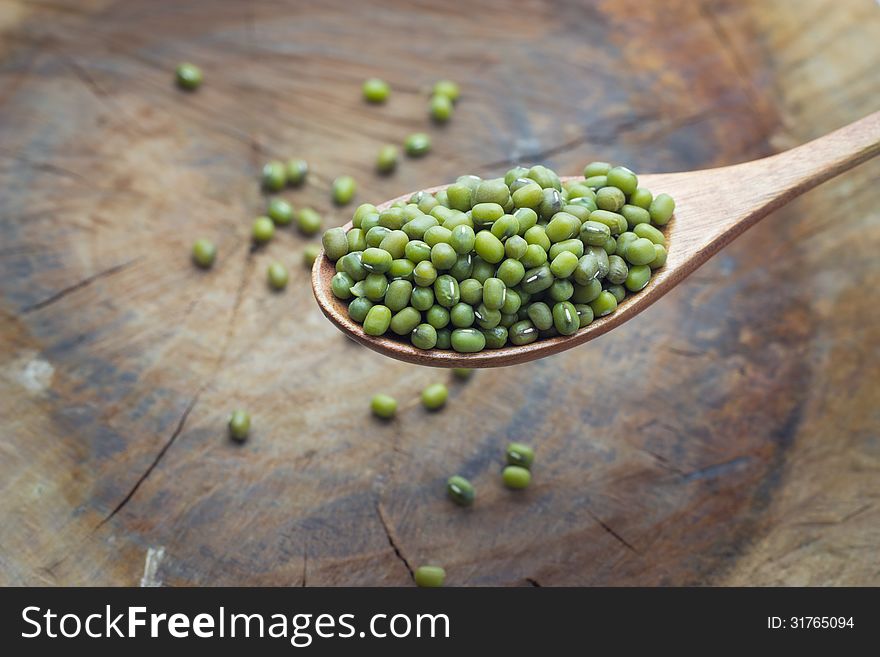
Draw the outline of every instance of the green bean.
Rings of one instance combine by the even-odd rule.
[[[514,258],[508,258],[499,265],[496,274],[497,278],[499,279],[509,288],[516,286],[524,278],[525,272],[525,268],[521,261]]]
[[[483,329],[488,329],[493,328],[499,325],[501,320],[501,314],[500,310],[487,308],[483,302],[475,310],[475,319],[478,326]]]
[[[595,278],[583,285],[575,285],[573,294],[570,299],[575,305],[582,304],[588,304],[596,299],[602,291],[602,286],[600,280]]]
[[[608,185],[619,188],[627,196],[635,192],[638,185],[638,177],[630,170],[621,166],[615,166],[610,169],[606,175]]]
[[[289,278],[288,270],[280,263],[274,262],[269,265],[267,272],[267,279],[270,287],[276,290],[283,290],[287,285]]]
[[[432,247],[431,254],[431,261],[437,270],[444,271],[450,270],[456,263],[459,257],[451,245],[445,243],[439,243]]]
[[[509,329],[509,334],[508,338],[511,343],[517,346],[521,346],[535,342],[538,338],[538,330],[530,320],[523,320],[515,323]]]
[[[513,215],[505,214],[493,223],[489,231],[497,238],[503,242],[505,240],[517,234],[519,229],[518,220]]]
[[[580,327],[580,321],[574,305],[567,301],[560,301],[553,306],[552,313],[553,323],[558,332],[562,335],[573,335]]]
[[[512,213],[517,219],[519,226],[518,234],[523,237],[526,232],[537,224],[538,218],[536,211],[530,208],[518,208]]]
[[[420,311],[426,311],[434,305],[434,295],[432,287],[415,287],[412,291],[410,301],[410,305]]]
[[[551,269],[546,264],[533,269],[526,271],[525,275],[520,285],[524,291],[531,295],[547,289],[551,286],[554,279]]]
[[[615,298],[618,304],[622,302],[626,295],[626,290],[623,285],[615,284],[607,285],[606,290],[612,294]]]
[[[539,184],[543,188],[553,188],[558,191],[562,189],[561,182],[557,174],[548,168],[542,165],[536,165],[530,168],[526,177],[530,178]]]
[[[543,190],[537,182],[530,182],[517,189],[512,195],[512,200],[517,208],[528,208],[535,209],[539,207],[544,200]]]
[[[548,254],[546,250],[539,245],[535,244],[531,244],[527,248],[526,252],[520,260],[524,267],[530,269],[538,267],[547,262],[548,258]]]
[[[566,279],[556,279],[546,293],[554,301],[565,301],[570,299],[574,292],[574,286],[572,282]]]
[[[413,272],[414,283],[419,286],[425,287],[433,285],[438,276],[437,268],[429,261],[424,261],[417,264]]]
[[[411,157],[422,157],[430,151],[431,145],[430,137],[424,133],[413,133],[407,137],[404,143],[404,147],[407,154]]]
[[[274,234],[274,223],[267,217],[263,216],[257,218],[252,225],[252,239],[255,244],[264,244],[270,240],[271,240]]]
[[[374,226],[366,232],[364,240],[367,248],[380,248],[383,240],[394,231],[383,226]]]
[[[442,567],[436,566],[420,566],[413,572],[414,581],[418,587],[433,588],[438,588],[443,586],[445,581],[446,573]]]
[[[373,103],[384,103],[390,95],[390,86],[383,80],[376,78],[368,78],[363,84],[362,91],[364,99],[368,102]]]
[[[248,436],[250,428],[250,416],[246,411],[238,409],[231,414],[228,422],[228,426],[230,437],[237,442],[244,442]]]
[[[377,273],[369,273],[363,281],[363,289],[364,295],[372,301],[377,302],[382,300],[386,294],[389,283],[387,279],[383,274]]]
[[[441,95],[447,97],[450,101],[455,102],[460,98],[460,89],[457,83],[450,80],[444,79],[436,82],[433,87],[433,95]]]
[[[522,304],[522,298],[516,290],[511,289],[507,289],[504,302],[500,309],[503,314],[513,314],[518,311]]]
[[[411,220],[403,225],[402,229],[406,234],[410,240],[422,240],[427,230],[432,227],[439,225],[439,221],[434,217],[430,215],[422,215]]]
[[[304,160],[300,159],[290,159],[285,166],[286,178],[287,185],[295,186],[299,186],[305,181],[308,175],[309,169],[308,163]]]
[[[667,224],[674,212],[675,206],[675,202],[669,195],[664,193],[654,198],[649,207],[649,211],[652,222],[659,226],[663,226]]]
[[[371,400],[371,410],[374,415],[382,419],[392,419],[396,413],[397,407],[397,401],[392,397],[386,394],[380,393],[373,396]]]
[[[489,231],[483,230],[476,234],[475,239],[474,250],[485,262],[493,264],[501,262],[504,257],[504,245],[498,238]]]
[[[303,265],[308,268],[312,267],[320,254],[321,246],[314,244],[309,244],[304,247],[302,259]]]
[[[629,269],[625,283],[626,289],[632,292],[637,292],[641,290],[647,285],[650,280],[651,274],[651,268],[647,265],[636,265]]]
[[[519,235],[514,235],[507,239],[505,243],[505,254],[509,259],[519,260],[525,255],[528,245],[525,239]]]
[[[527,179],[527,176],[529,169],[523,166],[517,166],[509,170],[505,173],[504,180],[505,184],[509,187],[518,179]]]
[[[472,188],[460,183],[454,183],[446,189],[447,196],[450,204],[450,208],[465,212],[471,209],[473,204],[473,192]]]
[[[388,174],[392,172],[396,169],[398,161],[398,150],[396,146],[392,145],[383,145],[378,152],[376,162],[376,169],[381,174]]]
[[[603,246],[610,235],[610,230],[608,226],[597,221],[589,220],[580,226],[580,238],[585,245],[596,246]]]
[[[627,204],[621,208],[620,213],[625,217],[629,229],[632,230],[638,225],[643,223],[648,224],[651,220],[649,212],[641,207]]]
[[[566,251],[572,254],[577,258],[580,258],[584,253],[584,243],[578,239],[573,238],[568,240],[563,240],[553,245],[547,253],[548,260],[555,260],[558,255],[564,251]]]
[[[268,191],[276,192],[281,190],[285,185],[287,181],[287,177],[285,167],[283,163],[279,161],[271,161],[264,165],[262,172],[262,183],[264,188]]]
[[[473,353],[481,351],[485,348],[486,344],[485,337],[482,332],[474,328],[458,328],[452,331],[451,338],[451,345],[454,350],[461,353]]]
[[[507,343],[508,337],[508,329],[500,324],[490,329],[483,329],[482,332],[486,341],[486,348],[493,349],[503,348]]]
[[[451,348],[451,332],[448,328],[444,328],[436,331],[437,340],[435,346],[436,349],[447,350]]]
[[[667,251],[665,247],[659,244],[654,244],[655,254],[655,258],[648,264],[652,270],[663,266],[666,264],[667,256]]]
[[[430,260],[431,252],[431,248],[424,242],[420,240],[410,240],[406,245],[404,253],[406,258],[416,264],[426,260]]]
[[[596,193],[596,204],[600,209],[613,212],[617,212],[626,202],[626,198],[623,192],[616,187],[606,187],[599,189]]]
[[[176,69],[175,73],[177,85],[182,89],[189,91],[193,91],[199,87],[203,81],[203,74],[200,68],[190,63],[182,63]]]
[[[502,472],[502,479],[505,486],[511,489],[517,490],[526,488],[530,485],[531,479],[531,474],[529,470],[523,467],[512,465],[507,465]]]
[[[353,295],[351,293],[351,289],[355,283],[351,276],[344,272],[339,272],[335,274],[331,280],[331,292],[338,298],[344,300],[350,299]]]
[[[320,215],[314,209],[306,207],[299,210],[297,214],[297,226],[300,232],[305,235],[316,235],[321,229],[323,221]]]
[[[575,308],[579,319],[579,328],[583,328],[587,326],[592,322],[594,317],[592,308],[586,304],[575,304]]]
[[[526,231],[524,235],[524,238],[528,244],[540,246],[546,253],[553,244],[548,236],[544,226],[536,225]],[[564,217],[560,222],[565,223]],[[562,227],[560,223],[560,231]]]
[[[198,239],[193,245],[191,255],[193,262],[199,267],[205,269],[212,267],[216,257],[217,250],[215,245],[210,241],[206,239]]]
[[[409,281],[403,280],[394,280],[388,286],[384,299],[385,305],[393,312],[398,312],[409,305],[413,289],[413,285]]]
[[[606,252],[609,256],[615,253],[616,249],[616,239],[610,235],[606,239],[602,246],[602,247]]]
[[[430,99],[429,112],[433,120],[439,123],[445,123],[451,118],[453,111],[453,103],[446,95],[436,94]]]
[[[596,299],[589,304],[596,318],[605,316],[614,312],[617,307],[617,301],[614,295],[606,290],[603,290],[597,297]]]
[[[475,306],[482,302],[483,288],[483,284],[481,281],[471,278],[461,281],[459,286],[460,290],[460,295],[461,301],[470,305]]]
[[[591,176],[585,179],[584,184],[589,187],[595,190],[608,186],[607,175],[596,175],[595,176]]]
[[[633,231],[637,236],[648,239],[656,245],[665,246],[666,241],[662,232],[648,223],[640,223],[634,227]]]
[[[471,277],[473,270],[473,257],[469,254],[465,254],[461,255],[458,255],[454,264],[448,271],[449,274],[459,282]]]
[[[461,302],[451,308],[449,312],[450,322],[454,328],[467,328],[472,326],[475,321],[474,307],[467,303]]]
[[[462,380],[466,380],[472,377],[475,371],[471,368],[453,368],[452,371],[454,377]]]
[[[368,246],[366,242],[364,230],[358,228],[351,228],[346,235],[349,252],[365,250]]]
[[[485,307],[491,310],[499,310],[502,306],[506,298],[507,289],[505,283],[500,278],[488,278],[483,284],[483,303]]]
[[[473,201],[475,205],[485,203],[495,203],[503,208],[510,200],[510,191],[504,181],[500,180],[482,180],[476,187],[473,194]]]
[[[451,476],[447,481],[447,493],[452,501],[461,506],[468,506],[472,505],[475,499],[475,492],[471,483],[466,479],[459,475]]]
[[[425,233],[423,237],[424,241],[431,247],[441,243],[450,244],[452,232],[451,230],[442,226],[431,226]]]
[[[645,265],[650,263],[656,257],[656,253],[653,242],[646,238],[638,238],[629,243],[625,252],[625,257],[628,262],[634,265]]]
[[[598,161],[594,161],[587,164],[584,169],[583,173],[584,179],[596,176],[604,176],[611,170],[612,166],[610,163]]]
[[[639,187],[630,196],[629,202],[633,205],[649,210],[653,199],[653,194],[647,189]]]
[[[570,214],[563,212],[557,212],[549,222],[546,228],[546,235],[550,242],[560,242],[575,237],[581,229],[581,223],[578,218]],[[526,238],[528,242],[528,236]]]
[[[549,306],[542,302],[534,302],[529,305],[527,312],[529,318],[537,329],[542,330],[549,329],[553,324],[553,317],[552,312]]]
[[[349,318],[358,323],[363,323],[369,311],[375,304],[365,297],[359,297],[352,300],[348,307]]]
[[[544,221],[548,221],[561,210],[564,203],[563,198],[559,191],[554,188],[547,188],[543,190],[543,197],[541,203],[536,209],[539,219]]]
[[[335,204],[339,206],[348,204],[352,199],[356,192],[356,182],[351,176],[345,175],[334,179],[331,190],[331,196]]]
[[[561,251],[553,260],[550,265],[550,270],[555,277],[561,279],[570,277],[578,265],[578,257],[573,253],[569,251]]]
[[[482,284],[487,279],[493,276],[495,271],[495,267],[478,256],[473,256],[473,263],[471,277],[477,280]]]
[[[392,315],[390,309],[383,305],[374,305],[368,312],[363,324],[363,329],[366,334],[372,336],[381,336],[387,331],[391,323]]]
[[[405,308],[395,313],[388,325],[392,332],[398,335],[408,335],[418,326],[422,319],[421,313],[414,308],[408,306]]]
[[[609,255],[609,270],[606,279],[613,284],[623,284],[627,278],[628,272],[628,267],[623,258],[617,255]]]
[[[437,303],[446,308],[450,308],[460,302],[460,290],[458,282],[451,275],[441,275],[433,282],[434,295]]]

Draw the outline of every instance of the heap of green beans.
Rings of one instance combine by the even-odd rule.
[[[654,271],[666,264],[666,240],[661,229],[673,217],[674,199],[639,187],[635,172],[600,161],[586,165],[583,178],[562,183],[556,173],[543,165],[513,168],[502,178],[484,180],[474,175],[460,176],[455,183],[435,194],[421,192],[384,210],[365,203],[356,210],[350,231],[335,227],[323,235],[324,253],[337,264],[331,287],[335,297],[349,302],[348,313],[370,336],[397,335],[421,349],[441,349],[469,353],[512,345],[521,346],[556,335],[572,335],[598,318],[614,312],[626,295],[644,289]]]

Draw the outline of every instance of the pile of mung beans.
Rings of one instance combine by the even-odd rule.
[[[423,191],[382,211],[367,203],[357,207],[350,231],[335,227],[322,235],[325,255],[337,265],[331,288],[337,298],[349,302],[348,313],[369,336],[397,335],[420,349],[441,349],[469,353],[511,345],[520,346],[548,337],[573,334],[597,318],[613,313],[627,294],[641,291],[667,259],[666,241],[661,228],[669,222],[676,204],[668,194],[656,195],[638,185],[637,175],[627,168],[596,161],[585,166],[583,178],[562,183],[556,173],[545,166],[515,167],[502,178],[484,180],[474,175],[461,176],[452,185],[434,194]]]

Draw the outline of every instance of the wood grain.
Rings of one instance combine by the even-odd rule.
[[[880,227],[877,162],[870,162],[811,192],[759,223],[632,322],[577,350],[511,368],[480,371],[467,383],[452,382],[448,410],[429,415],[416,402],[420,389],[446,374],[384,358],[344,338],[319,312],[300,261],[305,240],[289,230],[253,253],[246,242],[250,224],[266,203],[256,184],[260,163],[271,157],[304,156],[313,165],[314,180],[284,197],[324,212],[328,225],[343,225],[350,210],[329,205],[328,181],[347,172],[359,180],[358,202],[387,199],[468,172],[493,176],[517,161],[541,162],[574,173],[589,159],[610,159],[652,172],[713,168],[752,160],[799,145],[877,110],[880,10],[868,1],[507,3],[389,2],[195,0],[183,3],[54,0],[4,3],[0,9],[0,348],[0,582],[7,584],[135,584],[409,585],[409,568],[428,561],[446,565],[450,585],[705,584],[879,584],[875,549],[880,537],[877,383],[880,378]],[[417,129],[432,133],[435,151],[385,179],[371,174],[375,151]],[[537,446],[534,485],[521,495],[499,486],[502,448],[514,437]],[[424,92],[439,77],[455,78],[465,91],[449,126],[429,125]],[[464,513],[443,499],[443,481],[456,471],[475,482],[479,501]],[[173,67],[184,59],[203,66],[207,82],[196,94],[182,94],[172,86]],[[225,418],[234,407],[248,407],[254,420],[251,441],[238,447],[225,437]],[[188,246],[202,234],[217,241],[220,256],[212,272],[196,271],[188,261]],[[363,105],[358,86],[370,74],[388,78],[395,93],[383,108]],[[378,389],[402,401],[398,419],[385,425],[368,417],[368,399]],[[275,259],[291,268],[289,289],[276,295],[265,285],[265,269]]]

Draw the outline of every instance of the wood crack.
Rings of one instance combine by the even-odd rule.
[[[399,543],[399,539],[393,526],[388,519],[381,501],[376,503],[376,508],[379,519],[385,533],[388,541],[395,555],[403,564],[406,568],[410,576],[414,581],[414,572],[409,561],[405,556]]]
[[[627,541],[619,534],[592,512],[588,508],[588,514],[607,532],[619,542],[635,554],[640,554],[638,550],[631,544]]]
[[[27,314],[44,308],[83,288],[87,287],[98,280],[111,276],[124,270],[131,266],[142,258],[138,257],[123,263],[114,266],[99,272],[77,282],[65,288],[45,299],[25,307],[20,310],[21,314]]]
[[[157,466],[181,433],[190,414],[197,403],[201,393],[201,389],[193,398],[185,409],[174,431],[170,437],[165,443],[146,470],[141,475],[123,499],[117,505],[98,525],[95,529],[97,530],[111,520],[132,498],[143,483]]]

